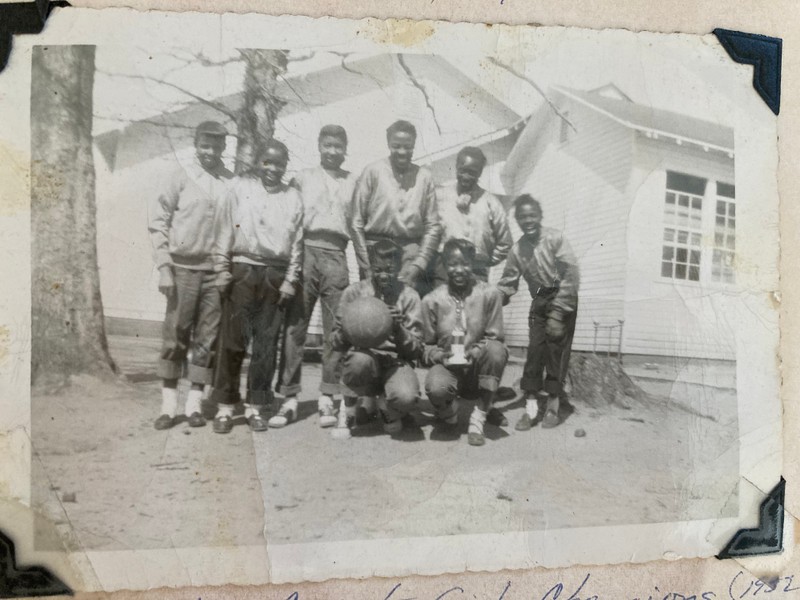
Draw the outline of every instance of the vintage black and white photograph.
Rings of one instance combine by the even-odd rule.
[[[777,242],[757,233],[778,220],[774,175],[774,116],[753,91],[749,74],[709,38],[550,28],[502,28],[443,24],[418,42],[402,42],[404,31],[381,39],[381,23],[266,17],[247,21],[196,21],[193,44],[184,32],[148,45],[120,37],[30,45],[31,259],[30,416],[30,503],[42,517],[36,544],[84,555],[97,586],[131,586],[110,565],[130,551],[262,548],[270,576],[278,580],[543,565],[616,560],[604,545],[613,538],[645,561],[671,552],[711,557],[758,505],[742,474],[756,468],[767,479],[781,472],[777,313],[768,296],[777,279]],[[394,570],[390,553],[397,547],[410,555]]]

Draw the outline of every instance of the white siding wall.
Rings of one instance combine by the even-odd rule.
[[[627,254],[625,228],[628,202],[626,194],[632,159],[632,132],[611,121],[579,106],[568,106],[570,119],[578,129],[565,144],[558,141],[558,128],[547,128],[555,137],[518,193],[529,192],[543,204],[545,225],[563,230],[579,258],[581,271],[580,301],[574,348],[581,350],[592,350],[594,337],[594,320],[603,325],[616,324],[622,318]],[[505,316],[508,342],[512,346],[528,346],[527,321],[530,297],[525,284],[506,309]],[[606,351],[608,338],[605,332],[598,338],[598,350]],[[617,347],[617,335],[615,332],[610,345],[614,352]],[[515,239],[520,235],[514,224]]]
[[[683,282],[660,277],[666,171],[671,170],[706,178],[710,182],[707,187],[704,218],[713,218],[714,181],[734,182],[734,160],[723,155],[686,148],[669,141],[656,141],[638,137],[635,164],[631,184],[635,193],[628,219],[628,267],[625,302],[625,331],[622,351],[629,353],[721,359],[735,359],[735,314],[737,298],[735,287],[705,282]],[[713,247],[713,235],[703,239],[703,253],[709,253]]]

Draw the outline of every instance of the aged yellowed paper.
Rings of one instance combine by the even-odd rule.
[[[778,304],[788,294],[778,281],[779,241],[777,120],[750,88],[751,68],[732,63],[712,37],[551,28],[514,28],[459,24],[294,19],[290,17],[143,14],[112,11],[56,14],[45,37],[19,40],[9,73],[28,71],[28,84],[12,86],[4,100],[23,116],[37,88],[31,58],[49,44],[95,45],[93,131],[97,200],[97,255],[111,353],[132,384],[121,393],[74,377],[71,388],[35,389],[32,403],[13,403],[8,429],[30,422],[16,437],[17,455],[7,463],[9,496],[35,505],[43,518],[27,527],[31,542],[76,589],[105,590],[401,576],[678,559],[700,573],[712,563],[686,563],[687,558],[713,556],[738,527],[753,526],[757,505],[791,460],[782,462]],[[385,152],[384,129],[399,117],[417,124],[416,159],[445,187],[452,181],[458,150],[478,146],[487,157],[481,185],[508,203],[526,192],[541,198],[545,224],[564,231],[576,247],[582,274],[575,352],[597,357],[608,375],[617,356],[642,396],[606,397],[612,406],[586,404],[572,391],[577,410],[550,433],[535,428],[529,442],[512,428],[524,405],[504,404],[512,424],[477,454],[463,440],[436,441],[430,408],[415,418],[423,438],[352,437],[344,451],[316,423],[316,389],[305,395],[314,407],[286,429],[252,434],[236,426],[231,445],[205,430],[151,431],[159,400],[150,365],[144,329],[129,330],[164,314],[147,239],[147,205],[172,163],[192,162],[194,123],[212,116],[233,126],[244,66],[236,48],[286,48],[274,135],[289,147],[289,177],[318,161],[316,133],[324,123],[339,122],[349,132],[347,166],[357,173]],[[575,568],[554,579],[550,573],[432,581],[432,598],[445,593],[549,597],[677,596],[744,597],[762,589],[736,564],[720,563],[720,577],[679,587],[620,585],[616,571]],[[10,174],[21,185],[8,224],[10,249],[31,246],[53,234],[17,226],[28,219],[25,180]],[[505,310],[507,347],[523,351],[529,342],[522,289]],[[364,582],[371,592],[349,592],[338,583],[335,594],[385,597],[408,592],[417,580]],[[25,171],[29,121],[9,119],[9,147]],[[26,367],[17,366],[8,384],[15,395],[28,388]],[[516,371],[509,365],[500,384],[519,391],[524,351]],[[235,163],[241,136],[229,139],[225,161]],[[9,291],[26,307],[31,291],[23,285]],[[784,590],[792,591],[791,572],[775,566]],[[605,312],[621,288],[619,315]],[[587,227],[613,215],[610,224],[591,234]],[[643,567],[628,566],[627,578],[640,579]],[[350,257],[350,273],[357,280],[356,256]],[[14,268],[28,257],[15,251]],[[135,43],[119,42],[126,29]],[[510,210],[513,238],[520,236]],[[160,443],[155,453],[140,448]]]

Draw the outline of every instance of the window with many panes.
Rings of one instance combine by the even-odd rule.
[[[735,186],[717,181],[716,190],[715,221],[714,226],[714,247],[712,255],[711,272],[712,280],[727,283],[735,283],[734,259],[735,251]]]
[[[703,199],[705,193],[706,179],[675,172],[668,170],[664,209],[664,232],[662,250],[661,275],[668,278],[692,281],[700,281],[702,227]]]

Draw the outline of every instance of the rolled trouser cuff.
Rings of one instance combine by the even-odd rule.
[[[269,406],[273,404],[274,400],[274,395],[272,391],[258,390],[247,390],[246,403],[255,406]]]
[[[219,404],[235,405],[241,401],[241,397],[238,391],[232,392],[227,392],[214,388],[210,397],[212,402]]]
[[[203,384],[203,385],[212,383],[213,369],[207,367],[195,365],[190,363],[187,369],[187,378],[191,383],[198,384]]]
[[[162,358],[158,360],[157,371],[158,378],[167,379],[179,379],[182,375],[183,370],[182,367],[182,361],[171,361]]]
[[[495,376],[491,375],[479,375],[478,384],[480,389],[492,392],[496,392],[499,386],[499,378]]]
[[[527,379],[523,377],[520,383],[520,388],[524,391],[530,393],[538,393],[542,391],[542,383],[543,382],[531,379]]]
[[[342,390],[342,386],[337,383],[331,383],[321,382],[319,389],[321,394],[328,395],[332,395],[339,394]]]
[[[293,384],[289,385],[281,385],[279,389],[279,393],[285,396],[295,396],[299,394],[302,390],[302,386],[299,384]]]

